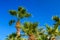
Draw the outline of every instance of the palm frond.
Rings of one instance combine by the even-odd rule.
[[[20,12],[23,14],[27,13],[26,12],[26,9],[24,9]]]
[[[54,16],[51,18],[57,22],[59,21],[59,17],[58,16]]]
[[[16,14],[18,13],[14,10],[10,10],[9,13],[14,16],[18,15]]]
[[[50,26],[46,25],[47,30],[51,30]]]
[[[24,7],[18,7],[18,11],[21,11],[23,8]]]
[[[33,23],[29,22],[25,22],[24,24],[24,28],[23,26],[24,30],[23,31],[29,35],[30,33],[34,33],[35,34],[37,29],[38,23],[37,22]]]
[[[55,32],[58,28],[59,24],[57,23],[55,24],[54,25],[54,30]]]
[[[30,17],[32,15],[27,13],[25,16],[26,17]]]
[[[44,28],[40,28],[37,30],[41,32],[43,29]]]
[[[60,30],[58,33],[58,36],[60,36]]]
[[[15,20],[10,20],[9,23],[9,25],[13,25],[11,24],[15,23]]]
[[[52,34],[52,28],[50,26],[46,25],[46,30],[48,34]]]
[[[26,18],[31,16],[31,14],[27,13],[26,9],[22,7],[19,7],[18,10],[19,10],[18,13],[19,17],[22,18],[26,17]]]

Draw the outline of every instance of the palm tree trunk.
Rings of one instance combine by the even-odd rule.
[[[56,40],[55,37],[56,36],[52,36],[51,35],[50,40]]]
[[[18,21],[17,20],[16,25],[17,32],[16,33],[18,38],[20,35],[20,21]]]
[[[54,39],[52,36],[51,40],[56,40],[54,36]]]
[[[29,37],[29,39],[27,40],[35,40],[35,35],[34,34],[30,34]]]

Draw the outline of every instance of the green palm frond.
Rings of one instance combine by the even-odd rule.
[[[60,30],[58,33],[58,36],[60,36]]]
[[[58,28],[59,24],[57,23],[55,24],[54,25],[54,29],[52,30],[57,31],[58,31]]]
[[[21,7],[18,7],[18,11],[12,10],[9,11],[10,14],[14,16],[15,16],[20,19],[20,18],[23,19],[21,18],[26,18],[31,16],[32,15],[28,13],[25,8]]]
[[[34,22],[33,24],[33,28],[36,28],[38,26],[38,22]]]
[[[8,35],[6,39],[7,40],[14,40],[16,36],[16,33],[11,33],[13,34]]]
[[[8,36],[9,38],[14,37],[16,37],[16,33],[13,33]]]
[[[8,35],[6,39],[6,40],[21,40],[21,37],[19,37],[16,39],[16,33],[11,33],[13,34]]]
[[[50,31],[52,30],[50,26],[46,25],[47,30]]]
[[[19,13],[19,17],[21,18],[25,18],[26,17],[27,18],[31,16],[31,14],[29,14],[25,12],[26,13]]]
[[[20,12],[23,14],[27,13],[26,12],[26,9],[24,9]]]
[[[38,25],[37,23],[25,22],[24,24],[24,28],[23,26],[24,30],[23,31],[29,35],[29,33],[35,33]]]
[[[15,20],[10,20],[9,23],[9,25],[13,25],[11,24],[15,23]]]
[[[16,14],[18,13],[14,10],[10,10],[9,13],[14,16],[18,15]]]
[[[52,28],[50,26],[46,25],[46,30],[48,34],[52,34]]]
[[[30,17],[32,15],[28,13],[27,13],[26,9],[22,7],[18,7],[18,17],[21,18]]]
[[[19,13],[18,17],[22,19],[23,17],[24,19],[25,14],[21,14]]]
[[[59,21],[59,17],[57,16],[53,16],[53,18],[51,18],[57,22]]]
[[[18,11],[19,11],[23,10],[23,7],[18,7]]]
[[[40,28],[37,30],[41,32],[43,29],[44,28]]]
[[[24,25],[25,28],[28,28],[30,26],[30,22],[25,22]]]
[[[27,13],[25,16],[26,17],[30,17],[32,15]]]
[[[59,26],[60,24],[60,18],[59,20]]]
[[[40,28],[38,29],[39,35],[43,35],[45,31],[45,30],[42,29],[44,28]]]

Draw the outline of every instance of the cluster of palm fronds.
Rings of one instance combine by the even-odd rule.
[[[18,11],[12,10],[9,11],[10,14],[13,16],[15,16],[17,18],[17,20],[10,20],[9,25],[11,25],[16,22],[15,28],[16,28],[17,32],[16,33],[12,33],[12,34],[8,35],[8,37],[6,38],[6,40],[54,40],[56,36],[60,35],[60,31],[58,30],[58,28],[60,24],[60,18],[58,16],[53,16],[53,20],[55,21],[54,25],[51,27],[49,25],[44,26],[46,27],[46,29],[45,28],[42,28],[38,26],[38,22],[26,22],[22,24],[20,23],[20,21],[22,18],[27,18],[30,17],[32,15],[28,13],[25,8],[21,7],[18,8]],[[27,36],[26,38],[22,38],[26,36]],[[21,34],[21,30],[23,34]],[[45,30],[44,30],[45,29]],[[28,37],[28,38],[27,37]]]

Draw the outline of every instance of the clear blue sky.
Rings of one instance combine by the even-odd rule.
[[[14,25],[10,27],[8,24],[9,20],[12,19],[16,19],[10,15],[9,16],[9,12],[7,12],[11,9],[17,10],[18,6],[22,6],[26,8],[28,12],[32,14],[32,17],[21,21],[21,22],[25,21],[29,21],[33,22],[37,21],[41,24],[39,25],[43,25],[47,23],[50,25],[54,24],[53,23],[53,21],[51,17],[55,15],[56,15],[60,16],[60,0],[0,0],[0,40],[4,40],[4,39],[8,34],[12,34],[11,33],[16,31],[16,28],[15,30]]]

